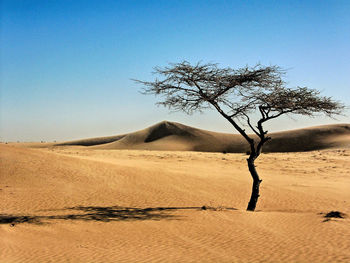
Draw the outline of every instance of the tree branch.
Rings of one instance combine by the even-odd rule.
[[[250,119],[248,115],[244,113],[243,114],[246,118],[248,124],[251,129],[256,135],[260,137],[260,135],[258,131],[253,127],[250,121]]]

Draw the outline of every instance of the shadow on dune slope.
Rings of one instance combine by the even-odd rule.
[[[195,129],[192,128],[181,124],[178,124],[164,121],[149,128],[145,139],[144,140],[145,143],[153,142],[153,141],[164,138],[165,137],[173,135],[178,136],[191,138],[195,138]]]
[[[156,150],[184,150],[208,152],[220,152],[243,153],[248,151],[249,147],[242,137],[238,134],[221,133],[203,130],[181,124],[174,122],[163,121],[145,129],[136,132],[115,136],[87,139],[61,143],[54,146],[70,146],[74,145],[83,146],[87,146],[98,149],[133,149]],[[339,124],[335,125],[327,125],[287,131],[283,132],[271,133],[272,140],[267,143],[264,148],[264,152],[291,152],[317,150],[335,147],[350,147],[350,124]]]

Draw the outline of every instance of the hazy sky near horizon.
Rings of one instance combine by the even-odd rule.
[[[204,129],[226,132],[234,132],[230,124],[214,111],[189,116],[181,112],[171,114],[167,109],[155,106],[157,97],[140,95],[140,87],[130,79],[153,80],[152,71],[154,66],[164,66],[169,62],[178,62],[185,60],[192,62],[217,62],[222,66],[235,68],[258,63],[265,65],[278,65],[289,70],[286,76],[289,87],[304,86],[320,90],[324,94],[350,106],[350,1],[219,1],[177,1],[173,0],[143,1],[79,1],[1,0],[0,71],[0,136],[2,141],[40,141],[65,140],[112,135],[139,130],[163,120],[174,121]],[[270,131],[276,131],[332,123],[349,123],[349,110],[346,115],[335,120],[322,117],[312,118],[284,118],[272,121],[268,126]]]

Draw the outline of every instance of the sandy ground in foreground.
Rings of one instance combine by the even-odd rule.
[[[329,150],[298,153],[279,153],[263,154],[257,162],[257,168],[262,178],[261,195],[256,212],[245,212],[251,189],[251,179],[246,167],[245,154],[232,154],[189,152],[167,152],[132,150],[90,150],[80,147],[72,147],[44,149],[30,149],[1,144],[0,203],[0,262],[350,262],[350,218],[325,220],[321,213],[337,210],[350,215],[350,150]],[[202,205],[209,208],[203,211]]]

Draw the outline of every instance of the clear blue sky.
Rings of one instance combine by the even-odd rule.
[[[173,0],[145,1],[97,1],[1,0],[1,36],[0,41],[1,61],[1,124],[0,129],[2,141],[37,141],[64,140],[117,134],[138,130],[163,120],[175,121],[205,129],[227,132],[233,131],[232,127],[214,111],[188,116],[183,113],[169,113],[167,109],[155,106],[157,98],[139,94],[139,87],[129,79],[153,80],[151,73],[153,66],[165,66],[168,62],[191,61],[216,62],[223,66],[239,67],[259,63],[266,65],[277,65],[289,69],[286,79],[291,87],[298,85],[318,89],[325,94],[350,105],[350,1],[219,1],[179,1]],[[269,128],[273,131],[330,123],[349,122],[349,110],[346,116],[334,120],[321,117],[311,119],[301,118],[274,120]]]

